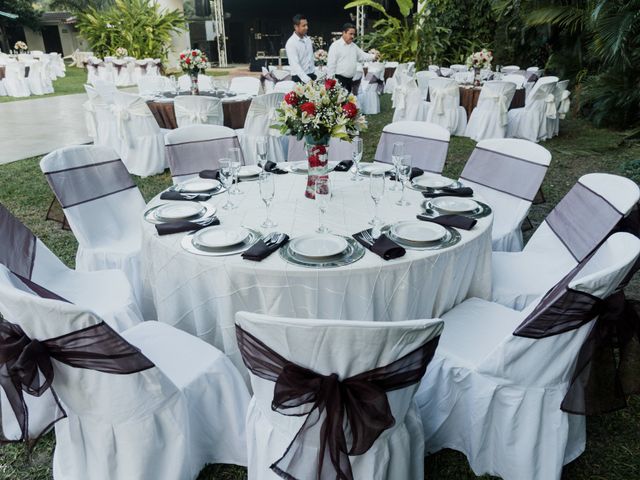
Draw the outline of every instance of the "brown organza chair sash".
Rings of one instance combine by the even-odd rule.
[[[36,239],[35,235],[24,225],[13,216],[4,206],[0,204],[0,233],[2,241],[2,246],[0,249],[0,262],[10,270],[25,278],[31,278],[35,257]]]
[[[0,386],[4,391],[22,432],[22,436],[18,441],[25,440],[31,447],[54,423],[67,416],[52,386],[54,375],[52,359],[73,367],[89,369],[112,374],[129,374],[138,372],[154,367],[153,363],[149,360],[135,347],[127,342],[104,322],[57,337],[41,341],[29,338],[19,325],[8,322],[0,316]],[[50,389],[59,410],[47,412],[51,420],[47,427],[33,439],[29,437],[29,415],[23,392],[39,397]],[[1,434],[0,442],[10,442]]]
[[[63,208],[67,208],[89,202],[136,187],[128,171],[120,159],[115,159],[107,161],[44,173],[47,180]]]
[[[533,201],[547,171],[547,166],[543,165],[510,155],[476,147],[469,158],[461,174],[460,178],[527,201]]]
[[[549,214],[545,220],[551,229],[567,248],[578,262],[583,261],[610,233],[623,217],[623,213],[619,211],[603,197],[579,182],[573,187]]]
[[[304,478],[353,480],[349,455],[361,455],[367,452],[380,435],[395,423],[385,392],[406,388],[420,381],[435,352],[439,339],[439,335],[401,358],[387,365],[341,380],[337,374],[323,375],[290,362],[271,349],[257,338],[236,325],[237,342],[245,364],[254,375],[275,383],[272,409],[283,415],[306,416],[305,420],[280,459],[276,460],[270,467],[279,476],[286,479],[300,479]],[[317,466],[301,460],[301,453],[306,438],[320,421],[320,454],[317,459]],[[286,413],[288,409],[294,409],[305,405],[311,406],[306,413]],[[345,415],[351,434],[351,446],[347,444],[345,432]]]
[[[27,289],[21,288],[20,289],[28,293],[32,293],[36,295],[41,298],[56,300],[61,301],[68,303],[73,303],[66,299],[27,278],[20,275],[14,272],[11,272]]]
[[[442,172],[445,162],[448,150],[449,142],[435,139],[421,137],[410,135],[386,132],[383,131],[376,150],[375,159],[378,162],[391,163],[393,144],[397,142],[404,143],[404,153],[412,156],[413,166],[431,172],[439,174]]]
[[[171,172],[172,177],[197,174],[201,171],[207,169],[215,169],[219,168],[219,162],[220,158],[228,157],[228,152],[229,148],[241,148],[238,140],[236,136],[197,141],[193,141],[167,145],[165,146],[167,159]],[[241,160],[243,165],[245,160]]]

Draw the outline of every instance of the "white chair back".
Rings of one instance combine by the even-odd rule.
[[[221,99],[212,97],[194,95],[184,96],[177,96],[174,100],[174,104],[176,119],[178,127],[197,124],[202,124],[223,125],[224,123],[222,103]]]
[[[159,76],[153,76],[148,74],[141,77],[137,81],[139,95],[150,95],[165,92],[172,92],[174,88],[171,82],[167,77]]]
[[[294,82],[290,80],[285,80],[276,83],[273,88],[273,92],[271,93],[287,93],[291,91],[292,91],[295,86],[295,82]]]
[[[251,136],[266,136],[270,134],[280,135],[270,127],[276,122],[276,109],[280,107],[284,97],[283,93],[274,92],[269,94],[261,95],[254,98],[251,103],[244,125],[244,134]]]
[[[260,90],[260,82],[258,78],[252,77],[234,77],[231,81],[230,86],[230,90],[238,94],[258,95]]]
[[[522,88],[524,85],[525,81],[525,77],[521,75],[515,74],[508,74],[503,76],[502,81],[508,82],[512,82],[517,88]]]
[[[507,75],[520,71],[520,67],[516,65],[508,65],[510,66],[506,66],[502,67],[502,73],[506,74]]]
[[[463,72],[468,72],[469,69],[470,68],[465,65],[459,64],[454,64],[449,67],[454,73]]]
[[[477,106],[473,110],[469,119],[465,135],[477,141],[487,138],[505,138],[508,124],[508,110],[516,90],[516,86],[512,82],[496,81],[489,81],[484,83],[479,97]]]
[[[460,96],[459,87],[457,83],[454,79],[444,78],[435,78],[430,80],[429,85],[429,90],[430,106],[427,115],[428,122],[437,124],[445,128],[450,132],[455,132],[458,127],[459,118]]]
[[[425,71],[420,71],[416,73],[416,77],[417,83],[421,93],[424,100],[427,98],[428,90],[429,80],[434,78],[438,78],[438,74],[434,71],[429,70]]]

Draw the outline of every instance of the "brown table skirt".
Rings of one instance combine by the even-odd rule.
[[[235,129],[239,129],[244,127],[244,123],[251,103],[251,99],[242,101],[223,103],[224,126]],[[173,102],[159,102],[149,101],[147,103],[160,128],[171,129],[177,128],[177,123],[174,106]]]

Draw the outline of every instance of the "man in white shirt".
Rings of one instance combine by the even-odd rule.
[[[293,81],[306,83],[316,79],[313,48],[312,40],[306,35],[308,30],[308,22],[305,16],[301,14],[297,14],[293,18],[294,32],[285,44],[286,51]]]
[[[356,33],[356,29],[354,25],[350,23],[346,23],[343,27],[343,32],[341,38],[335,41],[330,47],[328,53],[328,58],[327,73],[329,77],[333,77],[345,88],[351,92],[353,77],[356,75],[357,62],[375,61],[376,55],[366,53],[353,42]]]

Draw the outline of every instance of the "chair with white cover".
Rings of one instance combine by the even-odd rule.
[[[41,296],[49,298],[61,298],[97,313],[115,330],[122,331],[141,322],[142,316],[128,280],[123,272],[116,270],[85,272],[70,269],[57,257],[24,225],[12,215],[4,206],[0,205],[0,241],[3,247],[0,251],[0,263]]]
[[[454,64],[449,67],[454,73],[463,72],[467,72],[469,71],[469,67],[465,65],[461,64]]]
[[[489,81],[484,83],[479,96],[477,105],[473,110],[469,118],[465,133],[466,136],[477,141],[493,138],[502,138],[506,137],[508,122],[508,110],[516,90],[516,86],[513,83],[504,81]]]
[[[555,100],[553,93],[559,78],[551,76],[540,78],[533,87],[527,97],[525,107],[512,109],[508,113],[509,124],[508,127],[508,137],[523,138],[535,142],[551,138],[550,132],[547,132],[547,123],[548,119],[555,119],[557,115]]]
[[[442,326],[439,320],[418,320],[391,322],[373,322],[280,318],[239,311],[236,315],[236,334],[240,351],[249,370],[254,394],[247,413],[248,468],[249,480],[273,480],[281,478],[348,478],[346,472],[352,473],[353,478],[373,480],[396,479],[423,479],[423,445],[420,421],[413,400],[416,377],[423,372],[433,355]],[[354,449],[352,457],[345,452]],[[375,368],[376,378],[371,377]]]
[[[505,75],[508,75],[516,72],[521,70],[519,66],[515,65],[510,65],[508,66],[503,66],[501,70]]]
[[[443,315],[444,329],[437,352],[417,393],[416,400],[422,416],[425,436],[425,451],[431,453],[447,447],[463,452],[476,475],[488,474],[511,480],[560,479],[563,466],[577,458],[584,451],[586,437],[585,416],[572,413],[584,413],[586,409],[576,399],[584,399],[585,387],[575,380],[578,359],[588,347],[588,338],[597,325],[599,312],[588,309],[611,295],[631,269],[640,252],[640,240],[628,233],[615,233],[579,269],[553,289],[559,294],[540,297],[525,311],[518,311],[477,298],[468,299]],[[557,296],[561,298],[589,298],[588,308],[583,312],[578,299],[569,308],[566,303],[555,306]],[[574,320],[577,311],[584,315],[584,321]],[[567,308],[573,309],[571,316],[565,313]]]
[[[492,256],[492,297],[494,301],[514,309],[521,310],[531,303],[533,299],[542,295],[585,258],[603,241],[640,200],[640,189],[636,183],[626,178],[612,174],[595,173],[582,176],[578,181],[549,214],[543,222],[536,230],[521,252],[494,252]]]
[[[99,95],[93,87],[87,84],[83,85],[89,99],[83,103],[83,107],[85,119],[85,123],[89,137],[92,139],[94,144],[99,144],[98,138],[96,110],[94,106],[94,102],[99,102]]]
[[[221,98],[194,95],[184,96],[177,96],[174,100],[175,115],[178,127],[197,124],[223,125],[224,121],[224,117]]]
[[[543,73],[543,70],[536,66],[531,66],[526,69],[526,72],[528,72],[537,76],[537,77],[541,77]]]
[[[466,186],[473,188],[474,193],[491,205],[494,216],[492,230],[492,246],[494,251],[521,251],[523,246],[521,226],[543,181],[552,157],[550,152],[543,147],[527,140],[498,138],[482,140],[477,144],[460,175],[460,181]]]
[[[429,70],[426,71],[420,71],[416,73],[416,80],[422,96],[422,99],[426,101],[428,93],[428,88],[429,80],[435,78],[439,78],[436,72]]]
[[[277,82],[273,87],[273,89],[271,93],[287,93],[293,90],[296,84],[296,83],[291,80],[282,80],[284,81]]]
[[[116,119],[113,112],[114,96],[118,89],[113,85],[99,80],[94,81],[93,93],[88,94],[91,106],[95,114],[96,126],[96,143],[100,145],[105,145],[116,150],[119,154],[120,144]],[[84,90],[90,91],[86,88]]]
[[[455,81],[460,84],[472,84],[474,81],[475,76],[474,72],[465,71],[463,72],[454,72],[453,76],[452,76]]]
[[[139,176],[148,176],[163,172],[167,165],[164,155],[164,134],[146,103],[140,96],[122,92],[115,92],[114,97],[113,112],[115,116],[119,140],[119,152],[122,160],[129,172]]]
[[[104,82],[115,85],[117,76],[117,71],[112,59],[108,60],[109,57],[105,57],[103,64],[98,68],[98,79]]]
[[[66,76],[66,66],[62,57],[60,53],[51,52],[48,54],[50,58],[51,66],[53,72],[57,78],[61,78]]]
[[[229,156],[228,152],[229,148],[241,148],[235,131],[227,127],[215,125],[190,125],[169,131],[165,137],[165,151],[172,178],[174,184],[196,177],[204,169],[219,169],[219,160]]]
[[[361,81],[357,96],[357,102],[359,107],[363,114],[376,114],[380,113],[380,104],[379,95],[384,91],[384,72],[385,68],[383,64],[379,62],[373,62],[369,64],[367,74]]]
[[[375,162],[392,163],[392,154],[393,144],[400,142],[404,144],[404,153],[412,156],[412,166],[420,168],[425,171],[440,174],[443,170],[447,155],[450,138],[449,131],[437,125],[418,121],[401,121],[389,124],[384,127],[374,157]]]
[[[8,62],[5,67],[5,76],[2,81],[8,96],[13,97],[27,97],[31,95],[31,92],[29,86],[29,82],[25,76],[25,64],[20,62]]]
[[[393,95],[395,90],[398,85],[398,77],[406,73],[407,72],[408,64],[405,63],[401,64],[396,63],[394,72],[392,76],[386,80],[384,89],[384,93],[389,93]],[[389,68],[391,62],[387,62],[385,68]]]
[[[427,114],[426,109],[427,103],[422,100],[422,94],[414,77],[405,73],[402,73],[396,76],[396,87],[392,95],[392,101],[394,110],[393,121],[421,121],[425,120]]]
[[[553,93],[556,105],[556,118],[547,118],[547,133],[549,137],[556,136],[559,134],[559,128],[560,120],[565,118],[570,109],[570,93],[567,88],[569,83],[569,80],[558,81]]]
[[[237,94],[259,95],[260,89],[260,81],[258,78],[245,76],[243,77],[236,77],[232,78],[230,83],[229,90]]]
[[[40,413],[55,423],[56,444],[53,459],[53,479],[123,479],[156,480],[194,479],[207,463],[227,463],[246,465],[244,416],[249,402],[249,394],[241,376],[225,355],[210,345],[180,330],[159,322],[144,322],[119,334],[106,327],[99,315],[81,306],[57,300],[40,298],[7,282],[0,271],[0,310],[9,312],[8,320],[18,331],[13,335],[26,342],[39,341],[43,351],[40,358],[48,358],[50,342],[57,347],[50,357],[63,361],[52,361],[52,390],[45,390],[42,397],[25,396],[31,413],[31,405],[54,400],[54,392],[59,401],[53,403],[54,409],[40,409]],[[11,409],[3,407],[3,422],[7,416],[16,424],[15,416],[8,413]],[[38,423],[29,414],[29,428]]]
[[[439,125],[447,129],[452,135],[463,135],[466,128],[467,120],[466,110],[460,104],[460,93],[458,84],[454,79],[444,78],[435,78],[429,81],[429,102],[425,102],[426,108],[426,121],[432,123]]]
[[[169,78],[161,76],[153,76],[149,74],[142,76],[137,80],[138,92],[141,95],[150,95],[165,92],[172,92],[175,90]]]
[[[514,84],[517,88],[523,88],[526,80],[524,76],[523,75],[515,74],[509,74],[502,77],[502,81],[506,82],[510,82]]]
[[[52,93],[52,87],[50,92],[48,87],[52,84],[49,78],[48,80],[48,86],[43,80],[43,76],[46,74],[43,70],[43,66],[42,62],[38,61],[34,61],[28,63],[29,69],[27,80],[29,85],[29,89],[32,95],[43,95],[47,93]]]
[[[433,65],[433,64],[428,66],[428,70],[437,74],[439,72],[440,68],[438,65]]]
[[[284,97],[283,93],[275,92],[254,97],[252,101],[245,120],[244,128],[235,130],[242,149],[245,162],[246,165],[254,165],[258,163],[258,159],[256,149],[256,144],[258,137],[263,137],[267,139],[267,155],[268,159],[274,162],[282,162],[286,160],[283,144],[283,138],[278,131],[271,128],[276,121],[276,109],[280,107]]]
[[[145,318],[155,318],[152,296],[144,293],[140,255],[142,233],[139,220],[146,206],[143,197],[115,151],[108,147],[81,145],[61,148],[50,153],[41,160],[40,167],[63,210],[66,218],[78,242],[76,257],[76,269],[82,271],[93,271],[115,269],[122,270],[126,275]]]

